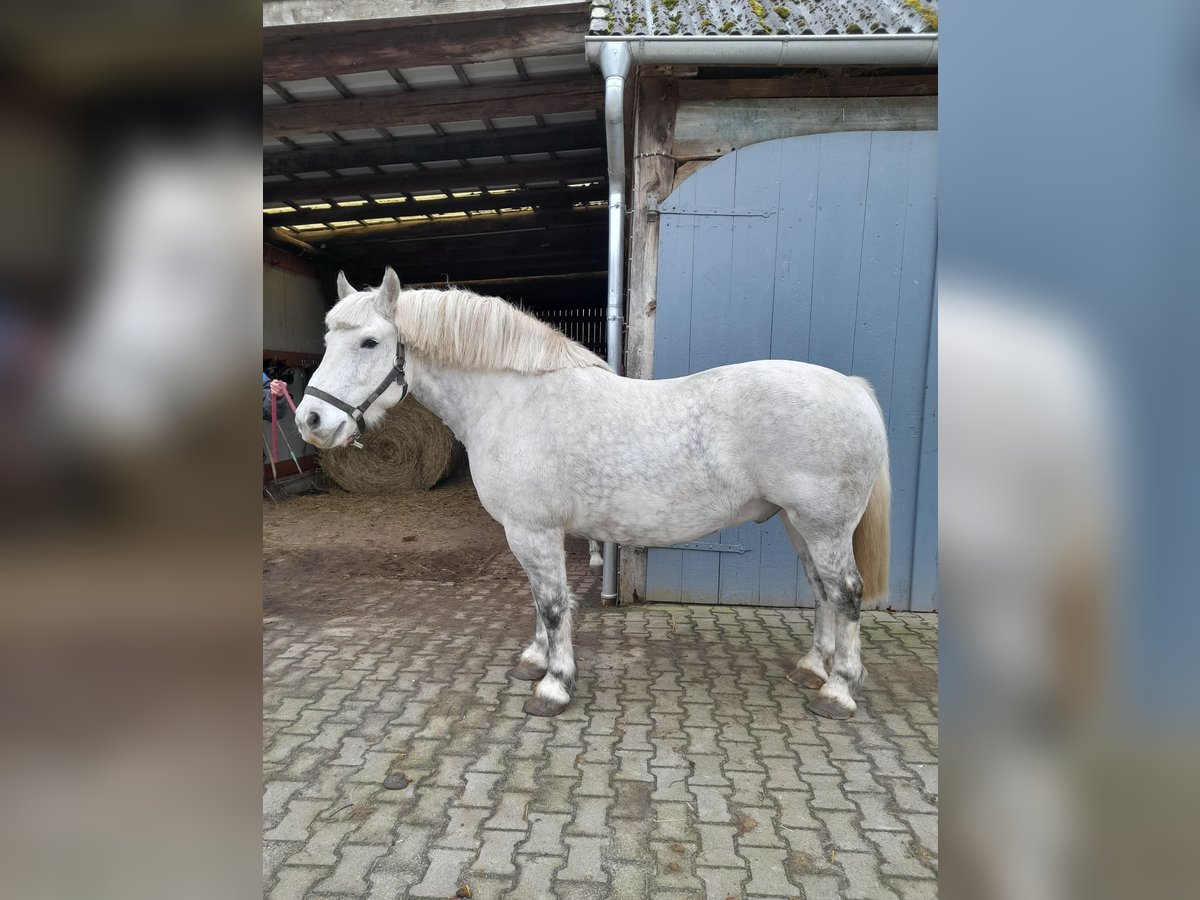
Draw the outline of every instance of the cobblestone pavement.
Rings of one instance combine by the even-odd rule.
[[[862,657],[870,672],[855,719],[844,723],[817,718],[805,708],[810,694],[784,679],[811,635],[811,611],[667,605],[600,609],[595,579],[574,556],[571,580],[584,598],[575,628],[580,685],[569,709],[556,719],[527,718],[521,706],[534,687],[506,674],[533,631],[532,606],[524,580],[512,568],[458,584],[386,580],[267,585],[264,705],[264,895],[273,899],[434,897],[521,898],[936,897],[938,762],[935,615],[863,613]]]

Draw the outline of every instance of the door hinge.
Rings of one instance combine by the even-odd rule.
[[[669,549],[675,549],[705,551],[727,553],[743,554],[749,552],[745,546],[738,544],[727,544],[708,542],[691,541],[673,545]]]

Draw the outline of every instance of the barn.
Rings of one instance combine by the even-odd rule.
[[[340,269],[355,283],[378,283],[385,264],[394,266],[407,286],[460,285],[517,303],[601,354],[631,378],[668,378],[736,361],[773,357],[803,359],[870,379],[888,416],[894,491],[890,604],[896,609],[936,610],[936,357],[934,303],[936,234],[937,5],[916,0],[833,4],[807,0],[525,2],[521,0],[326,4],[279,0],[264,5],[264,366],[292,377],[296,395],[321,354],[321,319]],[[608,547],[601,593],[608,600],[811,607],[807,583],[780,523],[747,524],[674,547]]]

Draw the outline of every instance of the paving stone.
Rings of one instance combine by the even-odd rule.
[[[278,825],[264,834],[264,839],[282,841],[307,841],[310,836],[309,827],[320,812],[328,807],[327,801],[317,800],[291,800],[287,805],[288,810]]]
[[[514,900],[533,900],[533,898],[552,898],[556,896],[552,886],[555,871],[565,864],[564,860],[551,857],[525,857],[518,853],[517,860],[518,880],[510,896]]]
[[[514,562],[497,561],[486,575],[454,584],[399,579],[382,588],[372,582],[309,580],[282,593],[268,579],[264,633],[264,887],[267,897],[390,900],[408,896],[448,897],[468,882],[476,896],[574,900],[618,898],[936,896],[937,791],[936,619],[864,612],[863,657],[875,674],[864,692],[859,715],[846,723],[818,719],[805,707],[810,696],[782,678],[811,638],[811,610],[702,607],[601,609],[594,601],[598,582],[573,555],[572,581],[585,595],[575,626],[581,673],[573,704],[556,720],[529,718],[521,709],[532,688],[508,677],[512,662],[529,639],[528,588]],[[315,618],[307,611],[352,592],[331,617]],[[403,790],[385,790],[383,778],[401,772],[413,782]],[[307,605],[293,616],[291,594]]]
[[[740,869],[728,868],[710,868],[700,865],[697,869],[697,873],[704,883],[706,900],[727,900],[731,897],[736,898],[743,896],[743,887],[749,876],[747,871],[744,867]]]
[[[868,839],[877,846],[884,861],[880,868],[881,874],[885,876],[898,876],[912,878],[931,877],[935,872],[917,860],[913,851],[914,838],[905,833],[873,831],[864,832]]]
[[[312,836],[288,861],[288,865],[333,867],[339,862],[335,851],[345,837],[359,826],[356,822],[336,821],[322,824],[319,828],[312,829]]]
[[[435,849],[430,851],[430,864],[423,880],[411,889],[411,897],[452,898],[464,882],[463,875],[465,868],[475,854],[469,850]]]
[[[565,841],[569,849],[567,866],[559,871],[555,877],[560,881],[584,881],[598,883],[607,883],[607,876],[604,871],[602,849],[606,843],[605,838],[578,836],[566,836]]]
[[[936,857],[938,850],[938,816],[931,814],[907,814],[903,818],[908,822],[916,836],[919,843],[930,853]]]
[[[876,857],[872,854],[851,852],[837,853],[837,861],[848,881],[848,886],[843,895],[848,900],[884,900],[897,897],[896,893],[881,882]]]
[[[571,818],[570,814],[563,813],[531,812],[529,816],[531,826],[528,839],[518,847],[523,854],[538,854],[565,855],[565,845],[562,838],[562,832]]]
[[[775,897],[793,896],[798,892],[786,876],[785,869],[786,850],[755,846],[742,848],[741,853],[748,861],[751,877],[745,889],[747,895],[766,895]]]
[[[893,889],[905,900],[938,900],[938,882],[930,880],[916,880],[900,878],[889,878],[886,883]]]
[[[730,823],[732,818],[727,801],[729,790],[720,788],[703,786],[695,786],[690,789],[696,799],[698,820],[702,822],[717,823]]]
[[[854,798],[862,813],[861,825],[863,829],[872,830],[890,830],[901,831],[905,830],[903,825],[886,807],[884,796],[872,794],[856,794]]]
[[[448,818],[444,832],[435,840],[435,846],[456,849],[476,849],[479,845],[478,832],[483,822],[490,814],[490,810],[467,807],[451,807],[447,812]]]
[[[937,808],[927,800],[920,789],[919,784],[907,779],[879,779],[890,787],[897,807],[903,812],[936,814]]]
[[[366,845],[344,844],[339,851],[340,860],[329,877],[316,885],[316,890],[331,893],[344,893],[362,897],[367,893],[368,887],[365,877],[372,864],[387,852],[388,847],[381,845]]]
[[[734,836],[739,830],[734,826],[730,826],[697,823],[696,830],[699,834],[701,851],[697,859],[697,866],[745,868],[746,863],[735,851]]]
[[[523,832],[527,831],[529,826],[529,807],[533,795],[514,792],[502,792],[499,797],[499,802],[495,813],[486,822],[486,828],[512,830]]]
[[[814,816],[822,821],[833,845],[839,850],[856,851],[871,851],[871,847],[860,833],[857,826],[860,817],[857,813],[829,810],[814,810]]]
[[[472,871],[501,876],[513,874],[516,870],[512,860],[516,845],[525,839],[525,835],[520,832],[485,829],[483,833],[483,843],[478,857],[472,866]]]
[[[268,829],[276,826],[286,813],[286,804],[296,792],[305,786],[305,782],[295,781],[272,781],[265,784],[262,807],[264,827]]]
[[[698,850],[694,844],[679,842],[665,842],[653,841],[651,846],[657,861],[653,883],[655,891],[684,890],[698,893],[703,890],[702,884],[695,872],[695,857]]]
[[[319,867],[285,867],[280,870],[274,887],[268,895],[268,900],[300,900],[308,896],[309,890],[315,882],[325,876],[329,870]]]
[[[608,896],[615,898],[639,898],[648,896],[648,887],[652,873],[651,867],[643,863],[615,862],[610,865],[612,870],[611,883],[611,892]]]
[[[609,831],[608,809],[610,802],[607,798],[589,797],[581,797],[576,802],[577,807],[573,822],[568,828],[568,833],[573,834],[604,837]]]

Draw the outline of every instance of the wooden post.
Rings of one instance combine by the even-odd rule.
[[[637,84],[631,196],[631,222],[629,232],[630,262],[627,307],[626,376],[650,379],[653,375],[654,329],[659,243],[659,220],[656,206],[671,193],[675,169],[673,154],[675,121],[678,104],[678,81],[667,77],[639,77]],[[624,545],[620,549],[619,603],[628,604],[644,598],[646,590],[646,548]]]

